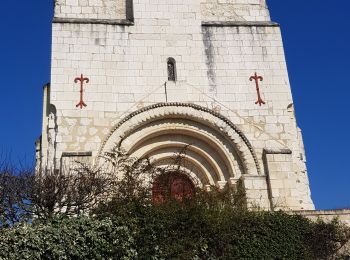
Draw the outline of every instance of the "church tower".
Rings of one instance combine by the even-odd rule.
[[[57,170],[64,165],[77,160],[95,162],[104,154],[119,145],[134,157],[148,157],[159,166],[168,164],[170,156],[188,145],[182,172],[199,187],[211,185],[222,187],[227,184],[239,186],[245,191],[248,203],[266,209],[309,210],[314,209],[310,194],[301,130],[297,126],[279,24],[271,21],[265,0],[100,0],[55,0],[55,10],[52,28],[52,55],[51,84],[44,89],[43,128],[41,140],[37,144],[38,167],[47,167]]]

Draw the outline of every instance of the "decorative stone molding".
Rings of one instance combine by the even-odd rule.
[[[180,153],[182,158],[181,164],[185,164],[189,171],[196,170],[196,175],[204,180],[203,184],[215,185],[219,182],[226,182],[233,177],[237,178],[243,174],[243,165],[233,145],[229,143],[225,137],[210,127],[189,119],[177,118],[166,119],[165,117],[152,122],[148,122],[140,126],[134,131],[124,138],[121,143],[121,148],[127,151],[132,157],[141,158],[149,158],[154,164],[168,160],[167,165],[172,165],[175,155]],[[123,132],[123,128],[119,128],[119,133]]]
[[[202,26],[211,27],[279,27],[281,26],[277,23],[268,21],[256,21],[258,22],[250,21],[203,21],[202,24]]]
[[[126,19],[104,19],[84,18],[64,18],[56,17],[53,19],[53,23],[59,23],[78,24],[101,24],[112,25],[116,25],[133,26],[134,24],[134,22]]]
[[[102,144],[98,153],[100,156],[109,151],[115,146],[124,138],[136,128],[141,125],[162,118],[168,118],[174,116],[181,118],[189,118],[195,121],[203,123],[221,133],[234,146],[240,158],[243,165],[245,174],[256,175],[262,174],[256,154],[250,142],[240,129],[236,126],[227,118],[217,113],[212,110],[198,105],[186,103],[159,103],[138,110],[130,114],[123,119],[115,126]]]

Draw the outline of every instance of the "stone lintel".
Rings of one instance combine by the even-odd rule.
[[[62,18],[56,17],[53,19],[53,23],[60,23],[79,24],[98,24],[115,25],[119,25],[130,26],[134,25],[134,22],[126,19],[100,19],[80,18]]]
[[[281,26],[277,23],[268,21],[203,21],[202,24],[202,26],[209,27],[279,27]]]

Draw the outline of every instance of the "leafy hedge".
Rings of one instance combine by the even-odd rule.
[[[0,259],[234,259],[333,259],[337,257],[339,249],[350,239],[349,229],[337,223],[312,222],[303,217],[279,212],[247,212],[245,194],[237,187],[226,186],[224,190],[213,186],[206,190],[197,189],[191,196],[173,196],[171,192],[169,178],[175,169],[181,169],[182,152],[174,158],[174,164],[164,169],[151,164],[148,159],[131,158],[123,152],[116,150],[106,155],[112,166],[112,172],[105,172],[104,168],[92,168],[83,165],[74,171],[57,173],[44,170],[38,174],[24,173],[18,174],[9,168],[2,169],[0,164]],[[164,188],[164,199],[158,201],[153,199],[152,189],[154,183]]]
[[[98,220],[86,217],[75,219],[57,218],[47,223],[34,225],[22,224],[13,228],[3,229],[0,235],[0,259],[100,259],[112,257],[116,259],[131,258],[136,255],[132,232],[127,226],[110,219]]]
[[[267,212],[239,212],[235,210],[207,210],[203,207],[197,205],[169,203],[165,205],[134,209],[130,212],[119,212],[118,216],[101,218],[91,217],[68,218],[64,217],[53,219],[44,223],[22,224],[13,227],[0,230],[0,259],[326,259],[334,255],[339,247],[340,242],[344,242],[348,235],[347,231],[340,225],[336,223],[326,224],[321,222],[314,223],[300,216],[290,215],[279,212],[275,213]]]

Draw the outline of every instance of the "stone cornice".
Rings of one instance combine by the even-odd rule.
[[[202,24],[202,26],[207,27],[279,27],[281,26],[277,23],[268,21],[203,21]]]
[[[62,18],[56,17],[53,19],[53,23],[59,23],[78,24],[96,24],[115,25],[119,25],[130,26],[134,25],[134,22],[126,19],[100,19],[80,18]]]
[[[350,217],[350,209],[336,209],[332,210],[307,210],[293,211],[290,213],[295,214],[296,214],[312,216],[327,216],[339,215],[337,216],[344,215],[349,215]]]
[[[106,19],[84,18],[73,18],[53,17],[53,23],[58,23],[81,24],[96,24],[117,25],[132,26],[134,25],[134,21],[126,19]],[[281,26],[277,23],[268,21],[203,21],[201,26],[208,27],[277,27]]]

